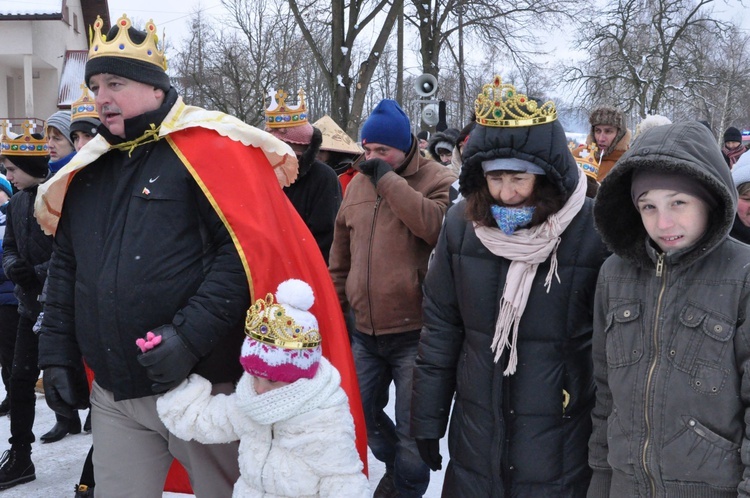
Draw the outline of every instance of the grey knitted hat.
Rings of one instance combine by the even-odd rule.
[[[47,119],[45,126],[45,128],[54,127],[73,145],[70,136],[71,112],[68,110],[62,110],[56,112]]]

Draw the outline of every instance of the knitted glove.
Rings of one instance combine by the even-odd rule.
[[[69,419],[77,416],[77,409],[85,409],[89,407],[88,386],[83,368],[78,369],[69,367],[51,366],[43,370],[43,380],[45,399],[49,407],[56,413]]]
[[[373,184],[377,187],[377,182],[387,173],[394,170],[389,164],[381,159],[369,159],[359,164],[359,168],[362,173],[369,177]]]
[[[422,459],[433,472],[441,469],[442,456],[440,454],[439,439],[416,439],[417,448]]]
[[[155,346],[138,355],[138,362],[146,368],[148,377],[153,381],[152,390],[156,394],[164,392],[178,385],[186,378],[199,359],[191,350],[172,325],[164,325],[154,329],[149,342]],[[139,343],[139,348],[144,349]],[[155,339],[158,335],[161,339]]]

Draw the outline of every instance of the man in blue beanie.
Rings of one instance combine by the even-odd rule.
[[[369,446],[376,458],[385,463],[386,471],[375,491],[374,497],[421,497],[429,485],[429,469],[420,457],[414,440],[409,433],[413,367],[422,323],[422,284],[430,254],[437,241],[443,218],[449,204],[449,190],[456,177],[448,168],[421,156],[407,116],[395,101],[386,99],[380,102],[363,125],[360,135],[365,154],[354,164],[363,174],[355,176],[349,185],[337,217],[329,263],[329,268],[344,312],[353,311],[356,323],[352,336],[352,346],[365,416]],[[395,423],[385,413],[391,379],[396,385],[396,418]]]

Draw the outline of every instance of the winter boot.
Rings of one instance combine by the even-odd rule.
[[[69,419],[60,415],[56,415],[56,423],[51,430],[41,436],[40,439],[42,443],[50,443],[59,441],[68,434],[79,434],[81,431],[81,422],[76,411],[73,418]]]
[[[31,445],[13,445],[10,449],[5,451],[0,459],[0,490],[10,488],[14,486],[35,480],[35,467],[30,458],[31,452]]]

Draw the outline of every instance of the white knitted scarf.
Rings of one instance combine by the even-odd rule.
[[[259,424],[268,425],[294,417],[318,408],[323,408],[339,404],[346,400],[346,394],[340,386],[340,375],[327,359],[321,358],[320,365],[313,379],[300,379],[287,385],[259,395],[255,391],[253,384],[253,377],[245,372],[241,378],[236,388],[238,408]]]
[[[527,303],[534,277],[538,268],[551,254],[550,269],[544,282],[548,293],[552,283],[553,276],[560,282],[557,272],[557,261],[556,252],[562,234],[584,205],[587,184],[586,176],[580,172],[578,185],[569,199],[559,211],[549,216],[545,222],[530,228],[517,230],[511,235],[504,234],[499,228],[474,225],[477,236],[484,246],[492,253],[511,261],[500,302],[500,309],[491,348],[495,354],[494,361],[498,362],[505,348],[511,350],[508,364],[503,373],[506,377],[516,372],[518,359],[516,347],[519,324]]]

